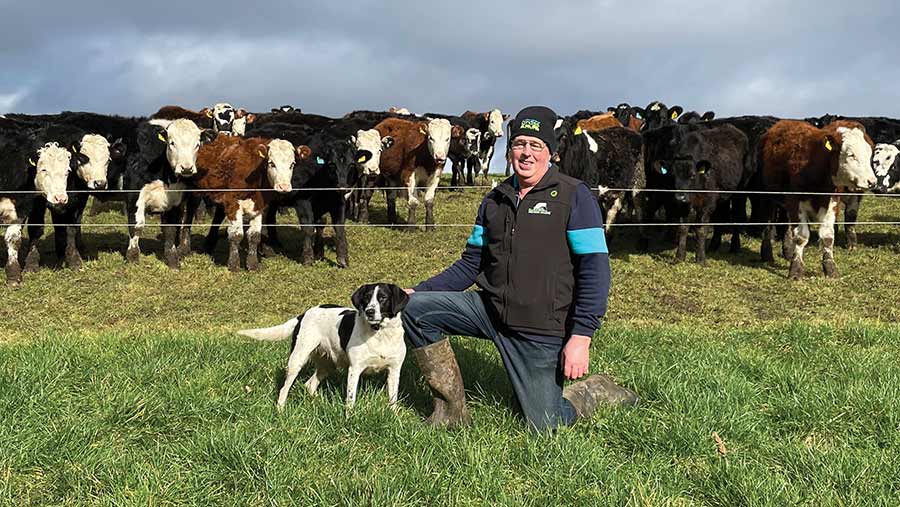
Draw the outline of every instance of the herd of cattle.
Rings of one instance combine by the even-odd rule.
[[[6,225],[7,284],[21,282],[20,250],[25,252],[25,271],[39,269],[37,242],[43,233],[44,214],[49,210],[55,227],[55,252],[72,268],[81,267],[81,221],[88,199],[125,202],[129,237],[126,260],[137,261],[147,213],[161,214],[166,264],[175,269],[190,250],[190,225],[201,202],[215,213],[204,247],[207,252],[215,247],[220,225],[228,218],[229,270],[238,270],[246,220],[247,268],[255,271],[265,224],[267,245],[277,247],[276,212],[283,208],[295,208],[303,236],[302,259],[305,264],[323,256],[323,216],[329,215],[334,226],[338,266],[349,265],[345,219],[367,222],[370,197],[377,188],[384,187],[390,224],[415,225],[420,199],[424,201],[426,231],[434,227],[434,196],[447,158],[453,163],[451,185],[473,185],[478,173],[487,173],[496,140],[503,137],[503,123],[508,117],[496,109],[481,113],[411,115],[407,110],[355,111],[338,119],[305,113],[288,105],[257,114],[222,103],[197,111],[167,105],[149,117],[126,117],[77,112],[43,115],[8,114],[0,117],[0,225]],[[797,226],[785,228],[783,254],[791,260],[790,277],[797,278],[803,274],[803,250],[809,239],[809,222],[821,222],[824,273],[834,277],[834,225],[841,202],[848,222],[854,222],[861,198],[839,195],[845,191],[900,192],[900,121],[883,118],[840,118],[829,115],[797,121],[758,115],[716,119],[712,112],[701,114],[654,102],[643,108],[622,104],[602,112],[582,111],[557,121],[559,148],[556,161],[561,171],[581,179],[597,192],[609,233],[623,211],[645,224],[661,218],[678,223],[676,259],[684,259],[689,222],[747,222],[745,189],[773,193],[751,195],[752,222],[774,223],[780,219]],[[395,211],[398,188],[405,189],[409,216],[402,222]],[[704,262],[707,226],[696,227],[697,261]],[[773,262],[771,241],[775,227],[768,226],[763,235],[762,257]],[[731,250],[740,249],[740,228],[732,229]],[[710,248],[718,248],[724,228],[715,227]],[[851,224],[847,226],[851,248],[856,242]],[[23,249],[23,227],[28,229]]]

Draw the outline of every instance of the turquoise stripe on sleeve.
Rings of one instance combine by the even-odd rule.
[[[467,244],[478,247],[484,247],[484,228],[480,225],[475,224],[473,230],[471,234],[467,241]]]
[[[571,251],[577,255],[583,255],[597,253],[608,253],[604,230],[598,227],[596,228],[589,228],[574,230],[568,230],[566,234]]]

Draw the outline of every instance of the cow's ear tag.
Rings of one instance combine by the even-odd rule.
[[[583,133],[583,131],[581,127],[579,126],[575,129],[574,134],[575,135],[579,135]]]
[[[319,165],[323,165],[325,164],[325,160],[321,157],[316,156],[316,163]],[[364,157],[359,160],[362,162]]]
[[[830,141],[831,140],[826,139],[825,144],[825,146],[828,151],[832,151],[833,149],[833,147]]]
[[[358,163],[362,163],[366,162],[366,157],[364,156],[360,156],[357,161]]]
[[[31,157],[30,159],[29,157],[28,161],[30,165],[36,167],[36,164]]]
[[[213,117],[213,113],[212,110],[207,109],[206,111],[206,115],[208,118],[212,118]]]
[[[673,111],[671,114],[671,119],[674,120],[678,117],[678,113],[677,111]]]
[[[158,133],[158,138],[161,142],[165,143],[166,141],[165,137],[160,133]]]
[[[661,167],[660,170],[661,174],[666,175],[668,172],[667,168],[665,167]]]
[[[258,155],[262,158],[266,158],[266,156],[260,149],[258,152]]]
[[[71,151],[76,154],[78,153],[78,150],[76,146],[74,145],[71,146]]]

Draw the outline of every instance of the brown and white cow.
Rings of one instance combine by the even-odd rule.
[[[310,148],[304,144],[296,148],[289,142],[279,139],[272,140],[258,137],[248,138],[219,135],[214,141],[201,147],[197,158],[198,174],[193,180],[196,187],[208,199],[223,207],[228,221],[229,252],[228,267],[229,271],[238,271],[240,266],[239,247],[244,234],[243,229],[244,220],[249,219],[247,265],[247,270],[258,270],[258,252],[263,220],[267,206],[280,194],[292,192],[291,180],[296,161],[308,158],[311,154]]]
[[[409,214],[406,224],[412,226],[416,224],[416,210],[419,204],[417,189],[423,189],[426,213],[426,230],[434,230],[433,204],[436,189],[449,152],[451,136],[463,136],[462,128],[452,126],[447,119],[433,119],[426,121],[412,121],[396,118],[388,118],[376,125],[375,130],[380,134],[383,144],[387,138],[390,146],[382,151],[378,165],[382,181],[389,187],[406,186]],[[387,204],[389,221],[392,225],[399,223],[396,212],[396,190],[387,190]]]
[[[833,194],[829,195],[808,195],[786,194],[770,199],[767,215],[770,222],[774,219],[773,201],[786,209],[789,222],[796,224],[791,230],[794,247],[789,274],[790,279],[802,278],[804,270],[803,252],[810,235],[809,222],[820,222],[819,235],[823,245],[822,266],[827,277],[837,277],[833,251],[835,233],[834,228],[842,191],[868,189],[877,182],[871,165],[872,145],[865,133],[862,125],[854,122],[843,122],[825,129],[820,129],[804,121],[782,120],[772,126],[760,141],[762,190],[773,192],[803,192]],[[770,224],[764,234],[761,249],[763,260],[774,262],[771,243],[773,228]]]

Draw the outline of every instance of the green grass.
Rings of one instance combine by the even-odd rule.
[[[550,435],[532,435],[509,408],[512,395],[493,345],[474,339],[454,338],[475,421],[473,426],[456,432],[431,431],[420,422],[430,396],[412,360],[403,368],[399,414],[387,410],[383,377],[364,378],[356,411],[344,416],[342,378],[332,378],[313,399],[296,386],[282,415],[273,410],[288,345],[260,343],[234,335],[236,328],[276,324],[316,303],[349,304],[349,293],[361,283],[385,279],[409,286],[455,261],[470,231],[467,226],[411,234],[385,229],[350,228],[351,269],[335,269],[333,251],[312,267],[283,256],[265,259],[263,272],[230,274],[224,267],[224,241],[213,259],[195,253],[177,273],[165,268],[151,227],[140,264],[126,266],[121,255],[126,239],[124,228],[86,229],[88,255],[82,272],[54,268],[26,275],[22,287],[0,291],[0,505],[896,505],[900,481],[900,274],[900,228],[859,227],[860,248],[835,252],[841,279],[825,280],[818,268],[820,251],[809,247],[807,279],[789,283],[786,260],[771,269],[757,261],[759,241],[747,240],[741,254],[713,253],[707,266],[672,263],[673,249],[661,241],[652,254],[636,253],[633,232],[612,241],[613,286],[608,317],[592,348],[592,371],[605,371],[640,393],[643,402],[635,409],[604,412],[592,420]],[[441,223],[471,223],[479,193],[439,193],[437,220]],[[900,201],[864,200],[860,220],[898,219]],[[120,223],[122,216],[111,211],[89,219],[95,223]],[[280,230],[292,251],[300,239],[294,230]],[[726,455],[718,453],[713,431],[724,441]],[[383,219],[383,200],[375,199],[376,219]],[[41,245],[49,261],[52,241]]]

